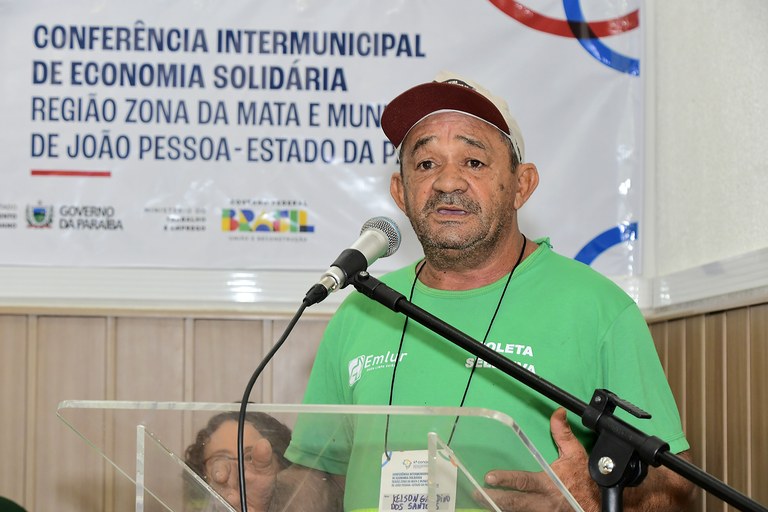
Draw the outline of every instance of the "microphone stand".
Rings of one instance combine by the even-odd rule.
[[[639,485],[647,474],[648,464],[656,467],[663,465],[714,495],[740,510],[751,512],[768,512],[768,509],[692,464],[670,452],[668,444],[656,437],[648,435],[612,414],[617,406],[640,418],[650,418],[649,414],[605,389],[596,390],[588,404],[544,379],[514,363],[488,347],[408,301],[403,295],[377,280],[364,270],[352,276],[349,282],[360,292],[395,312],[403,314],[485,361],[544,396],[580,416],[583,424],[597,434],[597,439],[589,458],[588,468],[590,475],[601,490],[601,510],[608,512],[620,512],[623,508],[623,491],[625,487]]]

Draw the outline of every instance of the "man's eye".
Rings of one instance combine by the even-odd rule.
[[[429,170],[433,168],[434,166],[434,162],[430,161],[426,160],[428,161],[423,161],[418,163],[416,167],[421,170]]]
[[[479,160],[474,159],[470,159],[467,163],[468,167],[473,168],[471,169],[476,169],[480,168],[484,166],[484,163]]]

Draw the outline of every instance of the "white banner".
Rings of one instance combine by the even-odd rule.
[[[323,269],[352,241],[367,218],[384,214],[396,220],[406,236],[399,253],[376,264],[379,271],[394,268],[418,258],[421,252],[407,222],[389,197],[389,176],[398,168],[393,149],[378,126],[385,103],[408,87],[430,80],[439,70],[450,70],[473,79],[507,100],[526,139],[526,159],[538,165],[542,184],[521,214],[523,230],[530,237],[550,236],[557,252],[591,263],[610,276],[638,275],[642,210],[642,85],[638,72],[642,39],[638,24],[639,1],[584,0],[579,1],[424,0],[413,2],[370,0],[278,0],[211,2],[136,0],[125,2],[29,0],[0,0],[0,44],[2,105],[0,187],[0,265],[79,267],[158,267],[273,270]]]

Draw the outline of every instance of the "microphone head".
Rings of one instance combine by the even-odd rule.
[[[377,216],[379,217],[374,217],[365,222],[361,229],[361,235],[366,231],[370,229],[374,229],[383,233],[388,238],[388,250],[380,257],[386,257],[395,253],[399,248],[401,241],[401,233],[396,223],[390,218],[383,216]]]

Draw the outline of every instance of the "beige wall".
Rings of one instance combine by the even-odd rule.
[[[647,24],[649,52],[642,61],[642,72],[648,82],[647,118],[650,122],[645,169],[655,178],[655,185],[645,193],[652,202],[645,214],[645,234],[651,234],[653,247],[648,257],[655,259],[655,268],[643,267],[646,275],[664,275],[752,252],[768,247],[768,238],[764,220],[768,215],[765,193],[768,188],[768,145],[765,140],[768,111],[764,84],[768,82],[768,37],[764,28],[768,25],[768,3],[763,0],[744,0],[724,3],[718,0],[653,0],[644,4]]]

